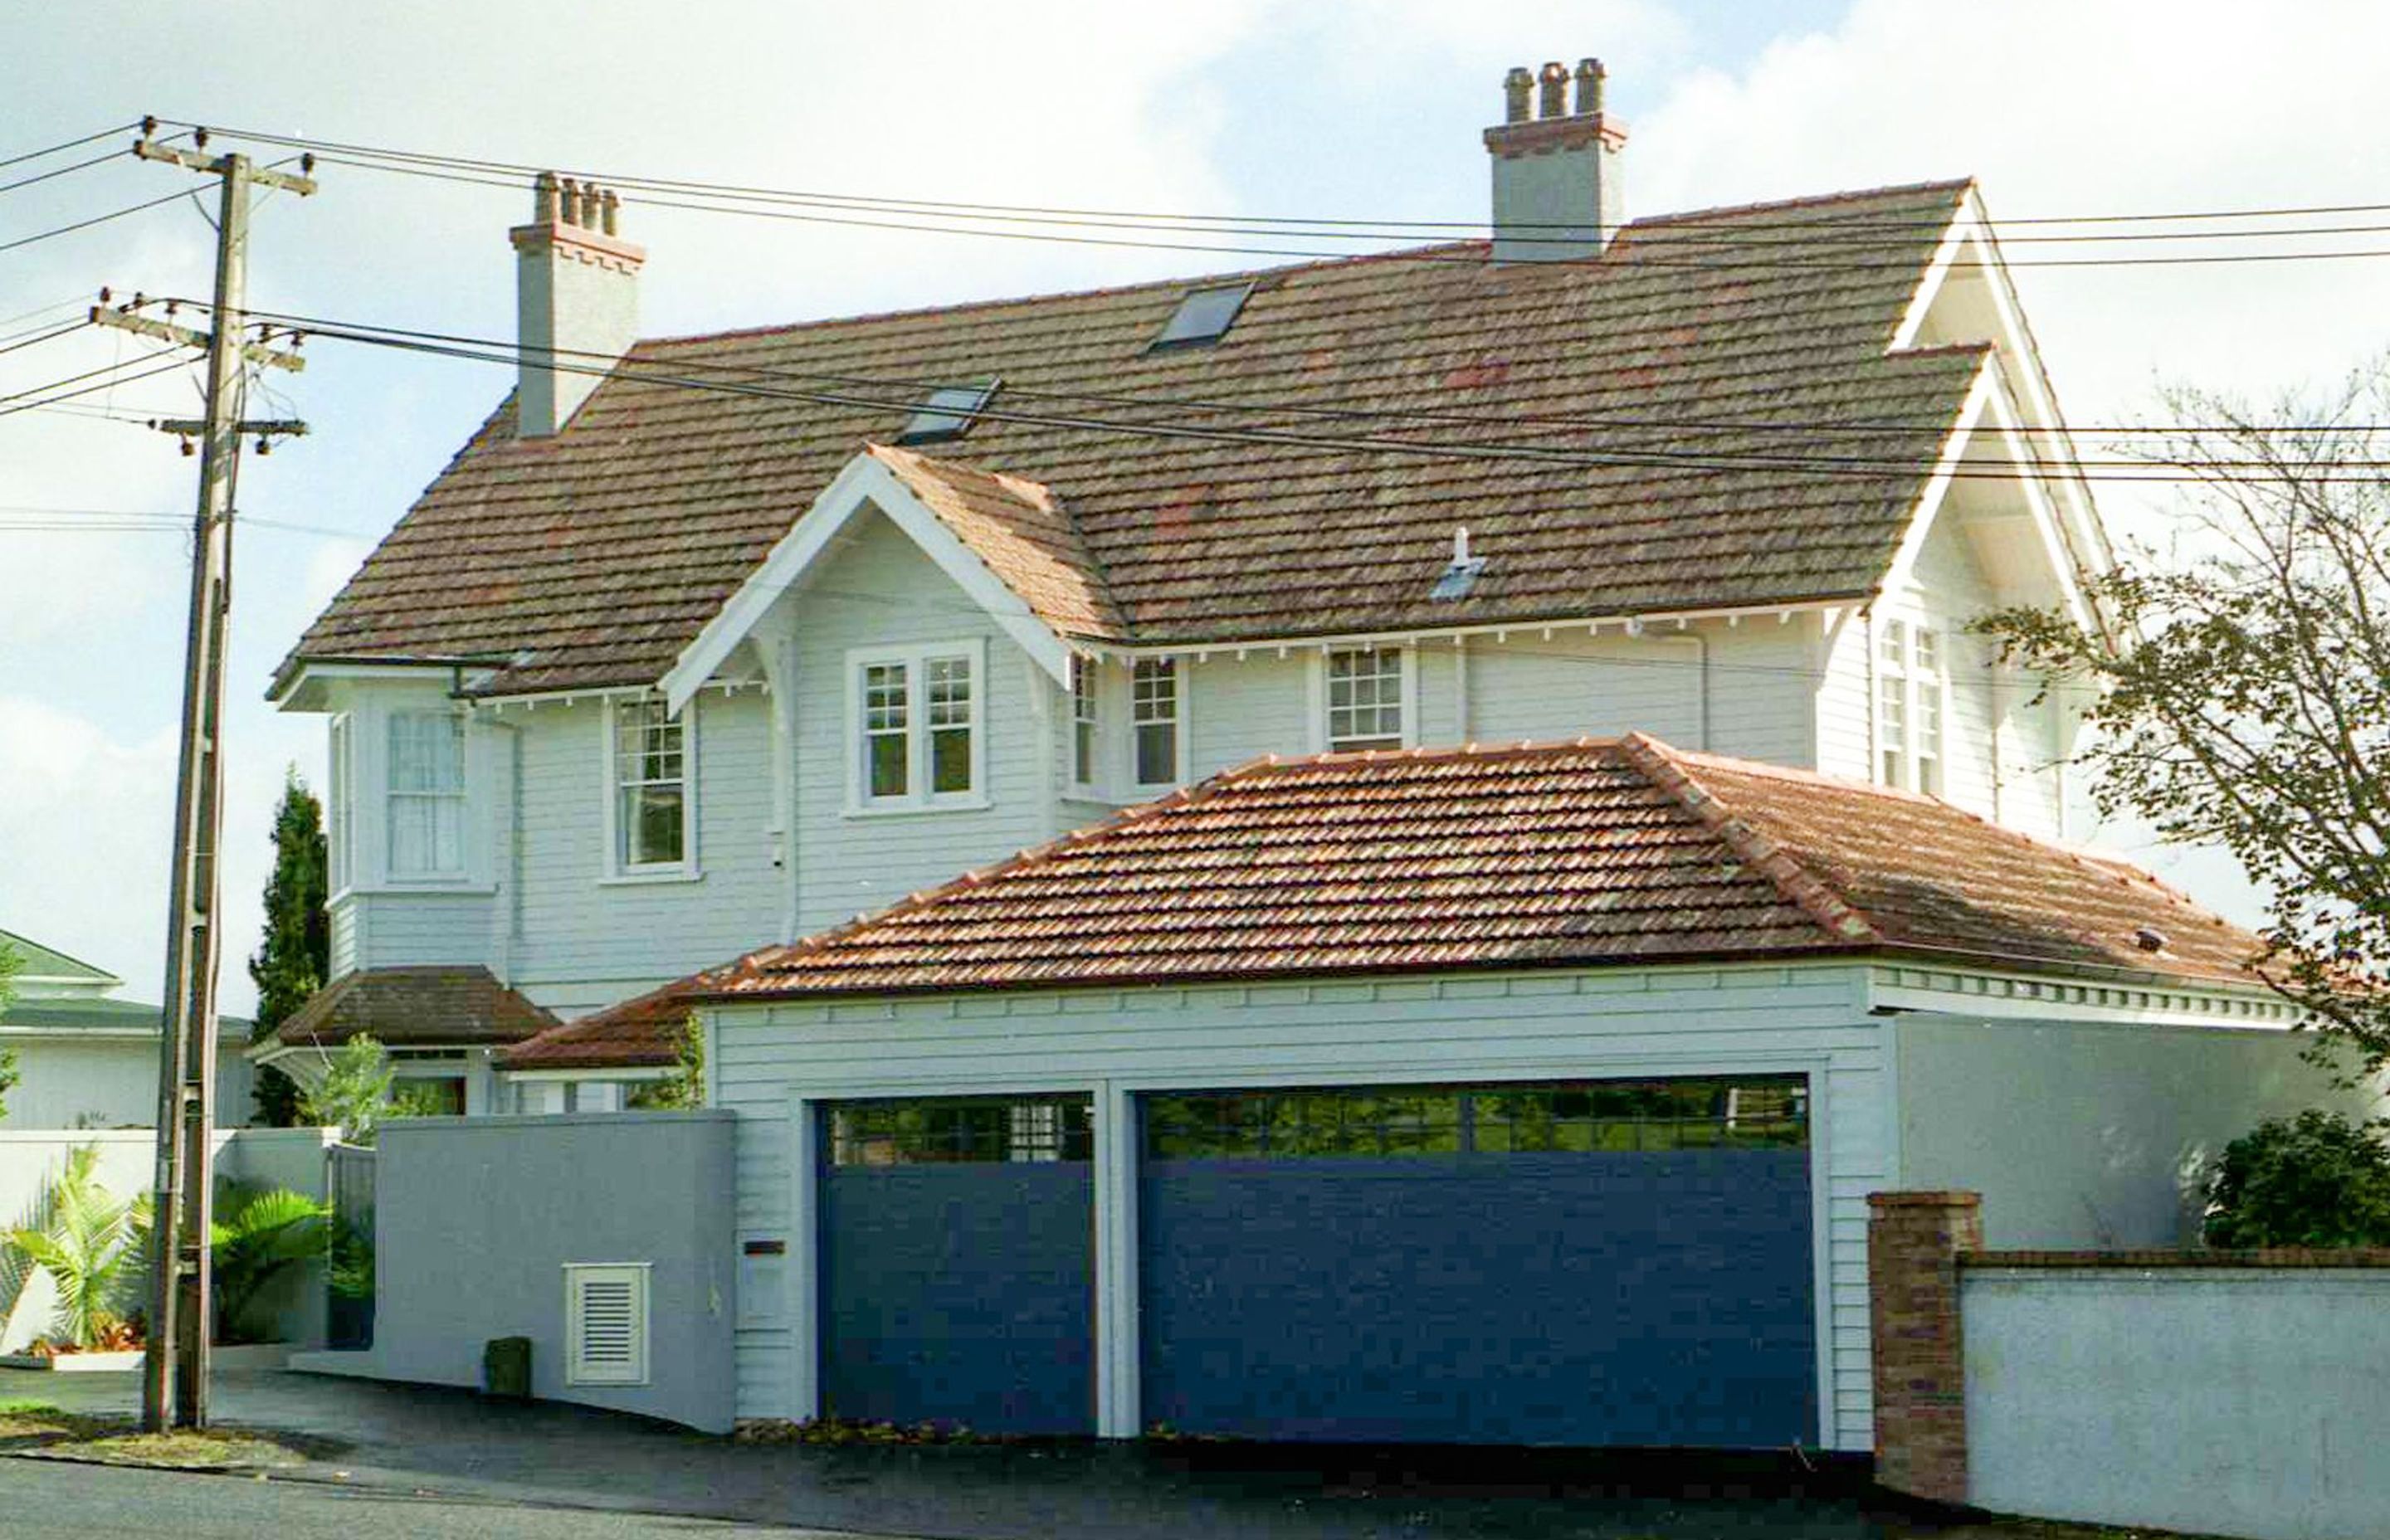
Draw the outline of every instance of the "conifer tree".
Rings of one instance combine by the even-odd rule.
[[[276,860],[263,896],[264,917],[263,943],[248,967],[259,992],[253,1041],[269,1036],[304,1004],[325,982],[329,965],[328,854],[321,805],[292,765],[273,827]],[[297,1085],[277,1069],[266,1068],[259,1073],[253,1093],[259,1123],[287,1127],[298,1119],[299,1098]]]

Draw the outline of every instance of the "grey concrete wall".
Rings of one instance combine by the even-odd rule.
[[[154,1180],[155,1136],[148,1130],[37,1130],[0,1129],[0,1232],[26,1223],[44,1191],[73,1148],[93,1144],[101,1150],[96,1179],[118,1197],[130,1198],[149,1190]],[[321,1199],[325,1192],[325,1129],[222,1130],[215,1142],[218,1175],[252,1185],[289,1187]],[[286,1277],[266,1303],[280,1325],[276,1335],[302,1347],[322,1343],[324,1331],[323,1277],[320,1267]],[[12,1298],[4,1261],[0,1263],[0,1352],[11,1352],[48,1331],[54,1297],[46,1278],[36,1271]]]
[[[374,1348],[361,1370],[381,1379],[478,1386],[485,1342],[505,1336],[531,1338],[535,1396],[636,1412],[720,1432],[733,1424],[735,1262],[731,1112],[720,1110],[409,1120],[382,1125],[377,1175],[377,1290]],[[649,1264],[649,1383],[637,1386],[566,1386],[565,1264],[588,1263]]]
[[[2383,1534],[2390,1519],[2390,1399],[2381,1379],[2390,1357],[2390,1269],[1969,1269],[1962,1285],[1971,1502],[2000,1512],[2275,1540],[2348,1540]]]
[[[2378,1093],[2340,1093],[2299,1054],[2313,1039],[2276,1030],[1966,1019],[1912,1015],[1895,1023],[1899,1187],[1916,1190],[1969,1189],[1982,1194],[1987,1244],[1993,1248],[2040,1249],[2170,1247],[2195,1241],[2204,1201],[2204,1174],[2226,1144],[2265,1120],[2318,1105],[2368,1117],[2383,1106]]]

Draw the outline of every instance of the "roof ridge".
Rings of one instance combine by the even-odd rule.
[[[1808,208],[1908,194],[1968,190],[1977,186],[1977,178],[1972,175],[1841,190],[1790,199],[1759,200],[1651,215],[1629,222],[1626,230],[1638,225],[1656,225],[1673,223],[1691,222],[1791,209]]]
[[[1619,747],[1631,764],[1657,788],[1675,799],[1747,864],[1767,877],[1783,896],[1836,940],[1853,943],[1882,944],[1887,939],[1867,916],[1825,880],[1808,870],[1790,851],[1733,813],[1720,798],[1699,782],[1673,748],[1648,734],[1634,732],[1620,740]]]

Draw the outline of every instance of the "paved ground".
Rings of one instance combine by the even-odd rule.
[[[1240,1446],[1114,1447],[1085,1444],[845,1448],[747,1447],[623,1416],[555,1405],[499,1405],[463,1392],[280,1374],[222,1375],[215,1392],[218,1420],[303,1431],[351,1443],[350,1453],[271,1480],[167,1476],[0,1460],[0,1510],[8,1534],[156,1534],[170,1510],[177,1535],[338,1533],[362,1540],[383,1534],[744,1534],[763,1530],[681,1521],[700,1515],[762,1525],[947,1540],[1046,1540],[1052,1535],[1129,1534],[1169,1540],[1343,1540],[1546,1537],[1556,1540],[1895,1540],[1935,1533],[1933,1527],[1870,1505],[1864,1485],[1847,1467],[1809,1474],[1786,1457],[1733,1460]],[[131,1410],[135,1377],[0,1371],[0,1399],[40,1399],[71,1410]],[[480,1506],[514,1503],[608,1510],[610,1517]]]

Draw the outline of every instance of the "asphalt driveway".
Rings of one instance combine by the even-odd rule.
[[[1858,1470],[1842,1464],[1809,1471],[1789,1455],[1723,1458],[1241,1445],[1107,1446],[1084,1444],[893,1447],[745,1446],[635,1418],[552,1404],[496,1405],[469,1392],[289,1374],[225,1374],[216,1382],[217,1418],[341,1440],[350,1452],[271,1479],[413,1499],[426,1496],[719,1519],[882,1535],[1014,1540],[1091,1534],[1217,1540],[1227,1535],[1313,1540],[1368,1537],[1579,1537],[1583,1540],[1894,1540],[1951,1532],[1873,1500]],[[0,1371],[0,1399],[40,1399],[71,1410],[131,1411],[137,1377]],[[0,1493],[15,1474],[0,1468]]]

